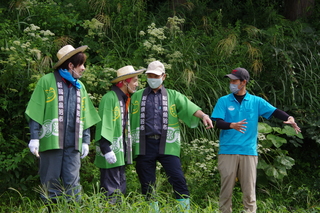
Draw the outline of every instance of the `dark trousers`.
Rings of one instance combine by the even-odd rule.
[[[152,192],[152,187],[155,187],[156,175],[156,163],[157,159],[160,162],[164,169],[168,178],[169,183],[172,185],[175,193],[176,199],[180,199],[188,197],[189,193],[185,178],[182,170],[181,165],[180,158],[176,156],[159,154],[159,144],[160,140],[146,138],[146,155],[139,155],[136,159],[136,170],[141,184],[142,194],[146,195]]]
[[[108,169],[100,169],[100,181],[101,187],[105,190],[105,194],[107,198],[111,203],[115,203],[118,202],[120,193],[125,194],[126,190],[126,181],[125,170],[125,166],[121,166],[117,167]]]
[[[79,199],[79,194],[81,190],[80,179],[80,168],[81,164],[80,159],[80,152],[75,150],[74,151],[74,147],[68,147],[70,148],[50,150],[44,152],[40,152],[40,167],[39,171],[41,183],[46,189],[48,194],[45,195],[41,192],[41,197],[46,200],[47,199],[54,199],[59,196],[65,193],[69,196],[77,195],[76,198]],[[72,197],[67,197],[68,200]]]

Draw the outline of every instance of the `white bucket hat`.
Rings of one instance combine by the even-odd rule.
[[[60,49],[57,53],[57,57],[59,61],[52,67],[55,69],[65,62],[66,60],[70,58],[74,55],[80,52],[84,52],[88,47],[87,45],[82,46],[75,49],[72,45],[66,45]]]
[[[111,83],[116,83],[123,80],[134,77],[135,76],[142,74],[143,71],[145,71],[145,69],[141,69],[136,71],[134,70],[133,66],[129,65],[124,67],[123,67],[117,70],[117,77],[112,80]]]

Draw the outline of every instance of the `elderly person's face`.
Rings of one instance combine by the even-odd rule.
[[[127,89],[128,93],[132,93],[131,94],[135,92],[138,86],[138,77],[136,76],[131,79],[130,83],[124,82],[127,83]]]

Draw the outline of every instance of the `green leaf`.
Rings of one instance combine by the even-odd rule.
[[[301,147],[301,144],[303,144],[303,140],[299,139],[291,140],[293,139],[290,140],[288,141],[296,147]]]
[[[259,142],[262,146],[264,148],[268,148],[272,147],[273,144],[271,140],[264,140]]]
[[[268,169],[265,170],[265,171],[267,175],[276,179],[281,179],[285,176],[287,175],[286,169],[283,167],[277,167],[277,168],[271,165],[270,165]]]
[[[269,168],[268,167],[265,171],[267,175],[273,177],[277,179],[279,179],[278,176],[279,178],[279,174],[275,167],[274,167],[270,165]]]
[[[262,133],[267,134],[272,132],[272,127],[265,123],[259,122],[258,125],[258,132]]]
[[[295,160],[292,158],[288,156],[280,155],[281,156],[277,156],[275,159],[277,162],[284,166],[285,166],[286,169],[291,169],[294,164],[295,164]]]
[[[283,132],[283,133],[288,135],[289,136],[295,136],[296,134],[296,133],[293,127],[288,125],[286,125],[285,127],[284,125]]]
[[[296,136],[301,139],[305,139],[304,138],[301,132],[299,132]]]
[[[272,134],[268,134],[270,135],[267,135],[267,139],[272,141],[273,145],[278,148],[282,146],[283,144],[287,143],[286,139],[280,137]]]
[[[283,134],[283,129],[279,127],[273,127],[273,130],[278,133],[281,134]]]
[[[302,139],[303,139],[303,136],[300,131],[298,134],[297,134],[293,127],[288,125],[286,125],[285,127],[284,125],[283,132],[283,133],[289,136],[296,136]]]
[[[279,173],[278,179],[281,179],[285,176],[287,176],[287,171],[285,167],[277,167],[278,175]]]
[[[263,169],[264,170],[269,167],[269,166],[264,159],[260,159],[259,157],[258,166],[257,164],[257,169]]]

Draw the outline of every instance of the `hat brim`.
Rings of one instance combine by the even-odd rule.
[[[134,77],[141,74],[146,70],[144,69],[140,69],[142,70],[138,70],[134,72],[130,73],[128,73],[124,75],[114,78],[111,82],[112,83],[116,83],[123,80]]]
[[[55,69],[61,65],[67,60],[73,56],[74,55],[80,52],[83,52],[89,47],[86,45],[79,47],[72,51],[71,51],[62,57],[53,67],[53,69]]]
[[[228,74],[223,77],[228,78],[229,78],[233,80],[235,80],[239,79],[239,78],[232,74]]]
[[[155,70],[148,70],[146,73],[146,74],[151,73],[151,74],[160,75],[165,74],[163,72]]]

